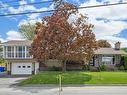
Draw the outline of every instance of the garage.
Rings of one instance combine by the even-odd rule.
[[[14,63],[12,64],[11,65],[11,74],[14,75],[27,75],[32,74],[32,63]]]

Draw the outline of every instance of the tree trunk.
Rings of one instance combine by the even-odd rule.
[[[62,61],[62,71],[65,72],[66,70],[66,61],[64,61],[66,60]]]

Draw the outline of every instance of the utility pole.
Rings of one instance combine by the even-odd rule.
[[[59,75],[59,95],[61,95],[62,89],[62,77],[63,76]]]

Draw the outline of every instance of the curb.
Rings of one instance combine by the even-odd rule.
[[[69,84],[67,85],[62,85],[62,87],[79,87],[92,86],[127,86],[127,84],[85,84],[82,85],[78,84],[80,85],[76,84],[72,85],[74,84]],[[41,84],[35,85],[31,84],[29,85],[18,85],[16,86],[23,87],[59,87],[59,85],[51,84]]]

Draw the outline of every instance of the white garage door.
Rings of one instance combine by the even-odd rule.
[[[32,74],[32,63],[12,63],[12,72],[10,73],[15,74],[20,74],[18,75],[27,74]]]

